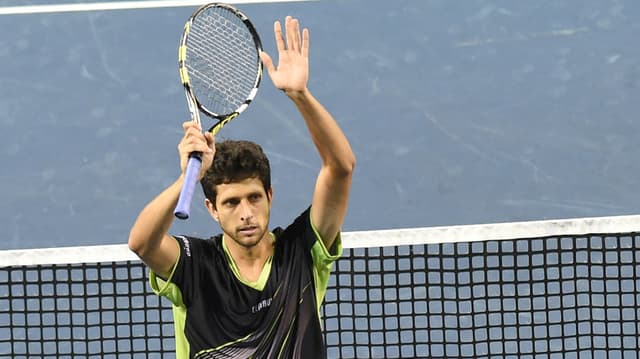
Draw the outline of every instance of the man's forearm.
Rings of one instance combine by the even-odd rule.
[[[354,158],[350,145],[346,137],[333,117],[321,103],[307,90],[306,91],[287,94],[294,103],[304,119],[324,165],[328,166],[335,170],[349,172],[352,170]]]

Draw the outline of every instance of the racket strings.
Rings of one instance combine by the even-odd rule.
[[[211,111],[218,114],[229,114],[234,112],[246,101],[256,84],[257,73],[259,68],[259,60],[252,34],[238,17],[223,9],[216,9],[212,11],[205,11],[195,18],[192,24],[187,43],[187,59],[186,64],[191,80],[191,86],[200,103]]]
[[[252,85],[255,80],[255,76],[249,72],[236,73],[239,67],[244,67],[248,68],[255,67],[255,60],[251,61],[251,57],[256,58],[253,54],[242,49],[233,49],[229,50],[225,44],[210,41],[207,43],[201,41],[199,46],[195,46],[192,53],[196,60],[190,67],[196,77],[201,80],[206,84],[224,83],[237,85],[239,86],[243,84]],[[222,59],[212,54],[212,52],[221,53],[226,53],[225,55],[241,53],[243,51],[247,52],[241,56],[237,56],[233,59]],[[243,65],[239,62],[243,59],[248,60]],[[193,40],[198,42],[198,39]],[[241,92],[246,94],[246,91]]]

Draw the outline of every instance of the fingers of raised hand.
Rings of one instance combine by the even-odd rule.
[[[268,53],[261,51],[259,55],[268,72],[270,73],[271,71],[275,70],[275,68],[273,64],[273,61]]]
[[[289,50],[300,51],[300,45],[301,41],[300,37],[299,22],[297,19],[290,17],[292,16],[287,16],[285,20],[285,28],[287,35],[287,46]]]
[[[290,50],[299,52],[306,46],[308,46],[308,32],[305,28],[303,32],[303,36],[301,36],[299,20],[290,16],[286,16],[284,23],[284,35],[280,21],[274,21],[274,31],[275,39],[278,51],[283,51]]]
[[[277,49],[280,52],[285,50],[286,48],[282,31],[281,23],[279,21],[275,21],[274,24],[274,32]]]
[[[305,28],[303,31],[302,38],[302,55],[307,58],[308,58],[309,54],[309,33],[308,29]]]

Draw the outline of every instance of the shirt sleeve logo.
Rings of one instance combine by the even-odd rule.
[[[181,239],[183,243],[183,247],[185,255],[185,256],[190,257],[191,257],[191,247],[190,242],[186,237],[182,236],[178,237]]]

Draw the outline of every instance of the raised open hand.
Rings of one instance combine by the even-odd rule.
[[[307,83],[309,76],[309,32],[306,28],[300,31],[299,21],[288,15],[285,19],[285,28],[286,36],[283,36],[281,24],[278,20],[274,24],[274,31],[278,54],[278,64],[276,68],[271,57],[265,52],[261,52],[260,56],[275,87],[282,90],[289,95],[297,93],[304,92],[307,88]]]

